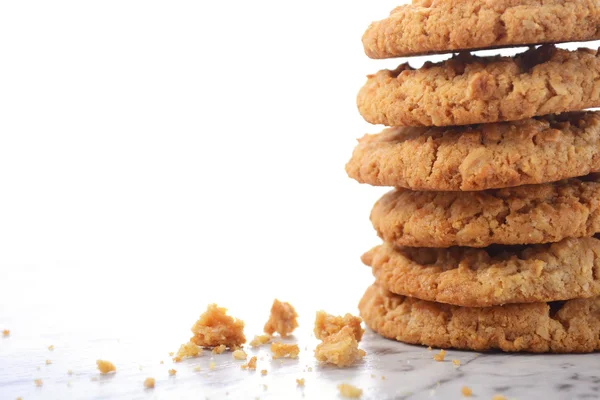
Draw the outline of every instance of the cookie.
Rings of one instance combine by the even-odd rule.
[[[372,23],[365,33],[362,39],[366,55],[375,59],[399,57],[467,50],[517,46],[522,45],[579,41],[587,41],[600,39],[600,7],[597,2],[586,0],[567,1],[563,0],[498,0],[492,1],[472,0],[439,1],[425,0],[413,0],[412,4],[403,5],[394,9],[386,19]]]
[[[549,182],[585,175],[600,169],[600,113],[596,112],[581,113],[567,113],[556,116],[548,116],[513,122],[444,128],[403,127],[389,128],[376,135],[365,135],[359,142],[346,166],[347,175],[360,182],[378,186],[396,186],[417,190],[452,191],[473,191]]]
[[[374,206],[371,213],[371,220],[374,228],[383,240],[400,246],[445,248],[453,246],[485,247],[493,244],[512,245],[557,242],[568,237],[582,237],[591,236],[600,231],[600,176],[594,174],[584,178],[590,180],[574,179],[551,183],[475,192],[429,192],[398,189],[385,194]]]
[[[548,45],[533,49],[514,57],[478,57],[464,53],[438,64],[426,63],[422,68],[415,70],[405,63],[394,70],[384,70],[370,76],[358,95],[357,104],[361,115],[370,123],[391,126],[448,126],[521,120],[535,116],[571,111],[600,106],[600,58],[595,51],[584,49],[571,52]]]
[[[392,294],[374,284],[368,288],[359,304],[360,314],[370,328],[384,337],[408,343],[443,348],[467,349],[481,351],[496,349],[509,352],[527,352],[582,353],[600,350],[600,297],[553,303],[516,304],[483,308],[460,307],[430,302]]]
[[[586,298],[600,295],[600,240],[592,237],[582,238],[569,238],[557,243],[525,246],[492,246],[481,249],[466,247],[456,247],[445,249],[398,247],[388,244],[379,245],[363,255],[362,259],[365,264],[371,266],[374,275],[381,286],[394,293],[431,301],[469,307],[484,307],[514,303],[525,303],[558,301],[576,298]]]

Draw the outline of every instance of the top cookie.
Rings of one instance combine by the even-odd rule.
[[[396,70],[383,70],[369,77],[357,96],[357,106],[364,119],[370,123],[391,126],[446,126],[521,120],[535,116],[565,112],[600,106],[600,58],[595,50],[581,49],[571,52],[546,45],[535,49],[531,49],[514,57],[478,57],[464,53],[438,64],[427,63],[420,69],[414,70],[407,64],[400,65]]]
[[[413,0],[412,4],[400,6],[393,10],[388,18],[372,23],[365,33],[362,39],[366,55],[372,58],[377,59],[409,56],[465,50],[575,41],[586,41],[600,39],[600,8],[598,2],[586,0],[472,0]]]

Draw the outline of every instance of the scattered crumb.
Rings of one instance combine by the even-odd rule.
[[[215,361],[213,360],[211,360],[209,364],[209,368],[210,370],[214,370],[216,366]]]
[[[359,343],[365,331],[361,326],[362,318],[354,316],[348,313],[343,316],[335,316],[328,314],[323,310],[316,312],[316,316],[314,330],[315,337],[321,340],[340,331],[344,326],[348,326],[352,328],[354,336]]]
[[[181,345],[176,355],[173,359],[174,362],[179,362],[185,358],[190,358],[197,357],[201,355],[203,351],[199,346],[192,342],[188,342]]]
[[[452,360],[452,362],[455,367],[459,367],[461,364],[460,360],[456,359]]]
[[[386,378],[386,377],[382,375],[381,378],[381,380],[385,380]]]
[[[34,382],[35,386],[40,387],[44,384],[43,383],[42,379],[35,379]]]
[[[498,394],[497,394],[492,397],[492,400],[507,400],[505,396]]]
[[[52,361],[48,359],[46,361],[45,359],[45,364],[48,365],[52,364]]]
[[[433,359],[438,362],[440,362],[444,361],[446,353],[446,351],[442,349],[439,353],[434,355]]]
[[[49,347],[48,345],[48,350],[51,351],[55,350],[54,349],[54,345],[50,345]]]
[[[312,372],[313,371],[312,367],[308,367],[307,371],[308,369],[308,372]]]
[[[98,381],[98,377],[94,376],[89,379],[92,381]]]
[[[263,390],[267,390],[268,388],[269,387],[265,384],[263,384]]]
[[[297,386],[304,387],[305,383],[305,379],[303,378],[297,378],[296,380]]]
[[[300,350],[297,344],[288,344],[279,342],[271,343],[271,351],[273,359],[277,359],[285,357],[293,358],[297,358]]]
[[[168,372],[170,376],[172,376],[176,375],[177,371],[174,369],[169,369]]]
[[[164,364],[164,361],[162,360],[161,359],[160,364]]]
[[[472,392],[471,388],[467,386],[463,386],[461,389],[461,392],[464,397],[470,397],[472,396]]]
[[[173,357],[174,356],[174,352],[170,352],[168,353],[170,357]]]
[[[99,370],[101,374],[107,374],[111,372],[116,372],[116,368],[114,364],[108,361],[104,360],[97,360],[96,363]]]
[[[267,343],[271,340],[271,335],[266,334],[264,335],[255,335],[253,339],[250,343],[251,348],[252,347],[258,347]]]
[[[247,353],[242,350],[238,349],[239,350],[235,350],[232,354],[234,359],[239,360],[245,360],[247,357]]]
[[[200,366],[195,366],[193,370],[195,372],[199,372],[201,370]]]
[[[226,351],[227,347],[225,345],[221,344],[222,345],[217,346],[212,349],[212,353],[215,354],[221,354]]]
[[[36,370],[40,370],[41,369],[39,365],[38,367],[37,365]]]
[[[375,374],[371,374],[371,378],[374,378],[372,379],[376,378],[376,375]]]
[[[348,384],[341,384],[337,386],[341,396],[347,398],[359,398],[361,397],[363,392],[362,389],[360,389],[352,385]]]
[[[432,351],[433,350],[431,346],[429,346],[427,350],[430,351]]]
[[[16,400],[22,400],[22,398],[21,397],[17,397]]]
[[[291,304],[284,302],[280,302],[279,300],[275,299],[271,308],[269,320],[267,322],[264,327],[264,332],[272,336],[276,332],[285,337],[292,333],[298,325],[297,320],[298,316],[294,308]]]
[[[345,326],[337,333],[327,337],[319,344],[315,350],[315,357],[318,361],[333,364],[339,367],[344,367],[349,366],[361,360],[366,354],[364,351],[358,348],[358,343],[354,335],[353,329],[349,326]]]
[[[264,369],[260,371],[262,376],[264,376],[268,374],[268,371],[265,369]]]
[[[151,377],[147,377],[149,378],[146,378],[143,384],[145,388],[154,388],[155,386],[155,378]]]
[[[6,329],[2,331],[2,333],[3,337],[7,337],[10,336],[10,330]]]
[[[72,381],[69,380],[67,383],[67,386],[70,387],[72,386]]]
[[[245,369],[256,370],[256,367],[257,357],[253,355],[247,364],[244,364],[240,367],[245,370]]]
[[[215,304],[210,304],[206,310],[194,324],[192,328],[193,336],[190,341],[201,347],[215,347],[221,345],[231,348],[240,346],[247,341],[243,332],[244,326],[244,321],[226,315],[227,309],[219,307]]]
[[[73,373],[73,371],[69,369],[67,372],[68,375],[72,375]]]

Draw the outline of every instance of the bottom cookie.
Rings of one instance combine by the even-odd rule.
[[[514,304],[482,308],[461,307],[431,302],[393,294],[374,284],[368,288],[359,304],[360,315],[371,329],[385,337],[408,343],[443,348],[450,348],[483,351],[497,349],[508,352],[532,352],[579,353],[592,352],[600,349],[600,297],[547,303]]]

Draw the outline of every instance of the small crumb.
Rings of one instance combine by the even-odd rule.
[[[386,378],[386,377],[382,375],[381,378],[381,380],[385,380]]]
[[[456,359],[452,360],[453,365],[456,367],[460,367],[461,363],[460,360]]]
[[[349,384],[341,384],[337,386],[341,396],[347,398],[359,398],[361,397],[363,392],[362,389],[361,389]]]
[[[257,357],[253,355],[247,364],[244,364],[240,367],[245,370],[245,369],[256,370]]]
[[[70,387],[72,386],[72,381],[69,380],[67,383],[67,386]]]
[[[361,360],[366,354],[363,350],[358,348],[358,343],[354,335],[353,329],[349,326],[344,326],[340,331],[327,337],[319,344],[315,350],[315,357],[318,361],[336,365],[339,367],[344,367],[349,366]]]
[[[143,370],[143,366],[140,365],[138,368],[140,371]]]
[[[215,361],[213,360],[211,360],[209,364],[209,368],[210,370],[214,370],[216,366]]]
[[[48,345],[48,350],[51,351],[55,350],[54,349],[54,345],[50,345],[49,347]]]
[[[265,384],[263,384],[263,390],[267,390],[268,388],[269,387]]]
[[[111,372],[116,372],[116,368],[114,364],[108,361],[104,360],[97,360],[96,362],[98,370],[99,370],[101,374],[107,374]]]
[[[271,335],[266,334],[264,335],[255,335],[253,339],[249,343],[251,347],[258,347],[267,343],[271,340]]]
[[[68,375],[72,375],[73,373],[73,371],[69,369],[67,372]]]
[[[344,327],[348,326],[352,329],[355,339],[360,342],[364,333],[364,330],[361,325],[363,320],[359,317],[354,316],[348,313],[343,316],[337,316],[331,315],[322,310],[317,312],[314,327],[314,334],[316,338],[323,340],[327,337],[337,333]]]
[[[375,374],[371,374],[371,378],[374,378],[372,379],[376,378],[376,375]]]
[[[308,372],[312,372],[313,371],[312,367],[308,367],[307,371],[308,369]]]
[[[492,397],[492,400],[507,400],[505,396],[498,394],[497,394]]]
[[[464,397],[470,397],[472,396],[472,392],[471,388],[467,386],[463,386],[461,389],[461,392]]]
[[[17,397],[16,400],[22,400],[22,398],[21,397]]]
[[[262,376],[264,376],[268,374],[268,371],[265,369],[264,369],[260,371]]]
[[[170,357],[173,357],[174,356],[174,352],[170,352],[168,353]]]
[[[446,353],[446,351],[442,349],[439,353],[434,355],[433,359],[438,362],[440,362],[444,361]]]
[[[6,329],[2,331],[2,333],[3,337],[7,337],[10,336],[10,330]]]
[[[161,359],[160,364],[164,364],[164,361],[162,360]]]
[[[272,355],[272,359],[277,359],[285,357],[293,358],[297,358],[300,350],[297,344],[289,344],[277,342],[272,343],[270,348]]]
[[[209,304],[206,310],[194,324],[192,328],[194,336],[189,340],[200,347],[216,347],[222,345],[232,348],[241,346],[246,340],[243,330],[245,325],[243,321],[232,317],[226,314],[228,309],[219,307],[215,304]]]
[[[52,361],[48,359],[46,361],[45,359],[45,364],[48,365],[52,364]]]
[[[215,354],[221,354],[226,351],[227,347],[223,344],[222,344],[218,346],[217,346],[212,349],[212,353]]]
[[[235,350],[232,354],[233,358],[237,360],[245,360],[247,357],[247,353],[242,350],[238,349],[239,350]]]
[[[292,305],[288,303],[279,301],[278,299],[275,299],[271,308],[269,320],[267,322],[264,327],[264,332],[272,336],[276,332],[280,334],[280,336],[285,337],[292,333],[298,326],[297,319],[298,315]]]
[[[193,370],[195,372],[199,372],[201,370],[200,366],[195,366]]]
[[[41,369],[39,365],[38,367],[37,365],[36,370],[40,370]]]
[[[192,358],[200,356],[203,352],[200,346],[196,345],[197,344],[190,342],[181,345],[176,355],[173,359],[174,362],[179,362],[183,359],[188,358]]]
[[[177,371],[174,369],[169,369],[168,372],[170,376],[172,376],[176,375]]]
[[[35,379],[34,382],[35,386],[40,387],[44,384],[43,383],[42,379]]]
[[[94,376],[89,379],[92,381],[98,381],[98,377],[96,376]]]
[[[428,351],[432,351],[433,350],[431,346],[430,345],[427,349]]]
[[[297,386],[304,387],[305,383],[305,379],[303,378],[297,378],[296,380]]]
[[[143,384],[145,388],[154,388],[155,386],[155,378],[151,377],[147,377],[149,378],[146,378]]]

